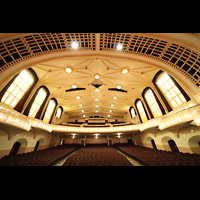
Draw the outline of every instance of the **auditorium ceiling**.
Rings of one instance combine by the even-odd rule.
[[[153,77],[158,70],[156,67],[148,64],[136,61],[131,61],[120,59],[113,57],[108,58],[99,56],[88,56],[83,58],[79,57],[73,58],[65,58],[47,61],[33,66],[32,69],[38,74],[39,78],[40,84],[48,87],[52,96],[56,98],[65,111],[72,117],[83,117],[84,114],[87,118],[92,115],[97,115],[107,117],[109,115],[113,117],[123,117],[129,109],[134,103],[135,99],[140,97],[144,88],[152,85],[152,81]],[[70,74],[66,72],[66,68],[70,68],[72,70]],[[128,70],[127,74],[122,73],[123,68]],[[73,90],[69,90],[76,86],[78,87]],[[80,88],[85,88],[85,90],[77,90]],[[111,88],[115,88],[115,90],[108,90]],[[94,77],[98,75],[98,80]],[[120,89],[116,88],[121,85]]]
[[[38,85],[44,85],[49,89],[51,97],[56,98],[59,104],[70,117],[83,118],[93,115],[97,115],[105,117],[117,118],[124,117],[127,113],[131,105],[133,105],[136,98],[142,98],[141,94],[145,87],[149,86],[153,88],[152,80],[155,74],[161,69],[156,62],[170,66],[180,72],[192,82],[198,88],[200,84],[199,73],[200,60],[199,53],[199,35],[186,34],[155,34],[151,33],[147,34],[141,33],[21,33],[6,34],[0,33],[0,49],[1,53],[0,62],[0,73],[8,71],[13,67],[16,69],[15,74],[24,68],[31,67],[36,73],[39,79]],[[148,62],[151,58],[152,62]],[[23,68],[23,63],[26,63]]]

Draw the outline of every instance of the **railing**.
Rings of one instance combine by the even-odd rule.
[[[33,127],[38,128],[45,130],[49,132],[67,132],[88,133],[121,132],[143,131],[147,129],[156,127],[161,130],[168,128],[168,127],[187,122],[192,121],[196,126],[200,126],[200,104],[196,104],[192,101],[187,102],[175,109],[171,112],[163,116],[149,120],[143,123],[135,125],[126,125],[114,127],[79,127],[69,126],[57,125],[49,124],[38,119],[34,118],[28,117],[16,111],[4,103],[0,102],[0,123],[4,124],[8,124],[28,131]]]

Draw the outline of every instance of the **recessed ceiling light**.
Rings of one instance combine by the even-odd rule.
[[[80,96],[75,97],[78,99],[80,99]]]
[[[111,104],[111,107],[114,107],[114,104]]]
[[[119,85],[118,84],[117,89],[121,89],[121,86]]]
[[[81,111],[84,112],[84,110]]]
[[[127,70],[126,68],[122,70],[122,74],[127,74],[128,72],[128,68]]]
[[[95,79],[99,79],[100,78],[99,75],[95,75]]]
[[[117,45],[117,50],[121,50],[122,49],[122,45],[120,44]]]
[[[110,117],[110,115],[107,116]]]
[[[97,98],[94,100],[98,101],[98,98]]]
[[[99,111],[96,110],[95,112],[97,113]]]
[[[80,107],[82,107],[82,104],[79,104]]]
[[[72,88],[76,89],[77,87],[77,85],[72,85]]]
[[[112,110],[109,110],[109,112],[112,112]]]
[[[97,88],[94,90],[97,92],[100,90]]]
[[[77,42],[73,42],[72,44],[72,48],[76,49],[78,47],[78,43]]]
[[[71,73],[72,71],[72,69],[68,67],[68,68],[65,69],[67,73]]]
[[[85,117],[85,115],[82,116]]]
[[[114,98],[113,96],[113,99],[117,99],[116,95]]]
[[[95,106],[98,107],[98,105]]]

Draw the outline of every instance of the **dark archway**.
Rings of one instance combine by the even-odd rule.
[[[34,151],[37,151],[38,147],[40,142],[38,141],[37,141],[35,146]]]
[[[151,143],[153,148],[156,149],[157,149],[157,147],[154,140],[152,138]]]
[[[21,145],[21,143],[19,142],[15,142],[12,147],[11,151],[10,151],[9,155],[16,155],[18,152]]]
[[[179,152],[179,150],[176,144],[173,140],[169,140],[168,143],[170,147],[172,152]]]

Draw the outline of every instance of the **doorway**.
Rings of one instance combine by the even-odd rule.
[[[38,147],[40,142],[38,141],[37,141],[35,146],[34,151],[37,151]]]
[[[170,147],[172,152],[179,152],[179,150],[176,144],[173,140],[169,140],[168,143]]]
[[[21,143],[17,142],[16,141],[13,145],[13,146],[9,154],[10,155],[16,155],[18,152],[21,145]]]
[[[128,140],[128,144],[132,144],[132,139],[126,139]]]
[[[152,138],[151,143],[153,148],[156,149],[157,149],[157,147],[154,140]]]
[[[81,143],[82,146],[84,146],[84,140],[82,140]]]

